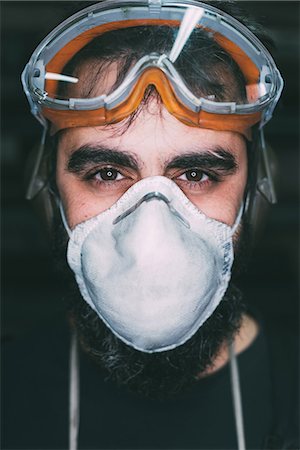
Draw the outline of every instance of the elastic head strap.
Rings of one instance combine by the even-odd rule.
[[[233,342],[230,342],[229,345],[230,371],[232,398],[234,409],[235,423],[236,427],[236,431],[238,446],[238,450],[246,450],[245,439],[242,402],[241,392],[238,367],[237,358],[235,354]]]
[[[78,446],[79,425],[80,419],[80,385],[79,362],[79,356],[78,341],[76,332],[72,330],[70,347],[69,366],[69,450],[77,450]]]

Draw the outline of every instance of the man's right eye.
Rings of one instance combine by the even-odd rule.
[[[106,167],[101,169],[95,174],[95,179],[99,181],[118,181],[124,178],[125,178],[117,169],[110,167]]]

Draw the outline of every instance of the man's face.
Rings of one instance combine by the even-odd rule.
[[[178,185],[189,199],[193,203],[208,216],[232,226],[234,222],[243,198],[247,175],[247,164],[246,145],[244,140],[238,133],[214,131],[186,126],[171,115],[154,100],[138,116],[127,130],[120,132],[122,125],[103,127],[82,127],[65,130],[61,137],[58,148],[57,183],[69,226],[72,230],[76,225],[104,211],[116,202],[130,186],[144,178],[157,175],[168,177]]]
[[[153,100],[140,113],[128,128],[121,124],[107,127],[75,128],[64,131],[59,140],[57,164],[57,185],[70,229],[78,224],[104,211],[116,202],[130,186],[144,178],[157,175],[168,177],[178,185],[189,199],[208,216],[232,226],[242,202],[247,178],[247,158],[245,141],[240,135],[230,132],[220,132],[189,127],[181,123]],[[196,381],[213,363],[215,357],[228,340],[232,338],[239,328],[244,309],[239,292],[231,283],[222,301],[209,319],[204,323],[193,337],[184,344],[172,350],[160,353],[149,354],[137,351],[118,340],[82,298],[74,280],[68,294],[71,314],[87,353],[104,369],[106,375],[118,383],[147,396],[163,397],[176,395]],[[234,240],[239,246],[239,239],[236,235]]]

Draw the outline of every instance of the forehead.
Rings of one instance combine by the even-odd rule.
[[[184,124],[171,115],[163,106],[153,99],[140,112],[130,125],[125,121],[111,126],[101,127],[81,127],[68,129],[63,132],[59,142],[59,151],[66,155],[70,155],[79,148],[83,146],[95,146],[100,145],[111,149],[133,153],[137,159],[146,162],[155,159],[163,161],[168,160],[171,156],[175,156],[189,152],[204,152],[216,150],[220,148],[224,149],[238,156],[246,151],[246,143],[244,137],[238,133],[212,130],[188,126]]]

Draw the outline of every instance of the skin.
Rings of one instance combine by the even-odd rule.
[[[209,217],[232,226],[242,203],[247,179],[247,156],[245,139],[238,133],[217,131],[190,127],[177,120],[153,100],[143,109],[128,129],[121,131],[122,124],[105,127],[81,127],[64,130],[59,141],[56,179],[58,188],[69,227],[72,229],[80,223],[103,212],[118,200],[130,186],[144,178],[158,175],[168,177],[176,183],[190,200]],[[235,348],[237,353],[243,351],[254,339],[257,333],[257,326],[253,319],[245,316],[240,330],[235,339]],[[119,154],[128,155],[135,161],[135,166],[131,167],[102,157],[103,149]],[[215,161],[224,159],[224,151],[232,157],[236,167],[229,169],[211,163],[207,165],[203,156],[208,154],[213,156]],[[214,365],[207,374],[219,369],[228,361],[227,347],[225,346],[216,358]],[[89,158],[74,166],[70,162],[81,148],[88,148]],[[182,157],[187,155],[191,157],[198,156],[201,163],[182,168]],[[175,161],[179,161],[178,168]]]
[[[175,181],[190,200],[208,216],[232,226],[242,202],[247,176],[247,165],[246,144],[244,138],[237,133],[216,131],[190,127],[180,122],[164,109],[161,114],[156,113],[158,107],[154,102],[148,110],[141,113],[133,124],[123,133],[119,133],[120,126],[100,127],[79,127],[65,130],[59,142],[57,170],[57,184],[69,226],[72,229],[78,224],[102,212],[116,202],[127,189],[136,182],[144,178],[157,175],[165,176]],[[190,171],[197,170],[197,183],[187,180],[192,173],[179,167],[168,169],[167,167],[175,158],[188,154],[218,153],[219,147],[232,154],[237,166],[235,172],[224,175],[216,169],[209,172],[207,167],[189,167]],[[122,153],[128,153],[136,159],[138,166],[137,170],[107,162],[99,163],[91,162],[79,173],[71,173],[67,166],[72,155],[82,146],[100,146]],[[106,168],[116,169],[119,173],[117,180],[104,181],[99,171]],[[221,177],[217,182],[212,179],[211,174]],[[86,176],[94,176],[87,180]]]

